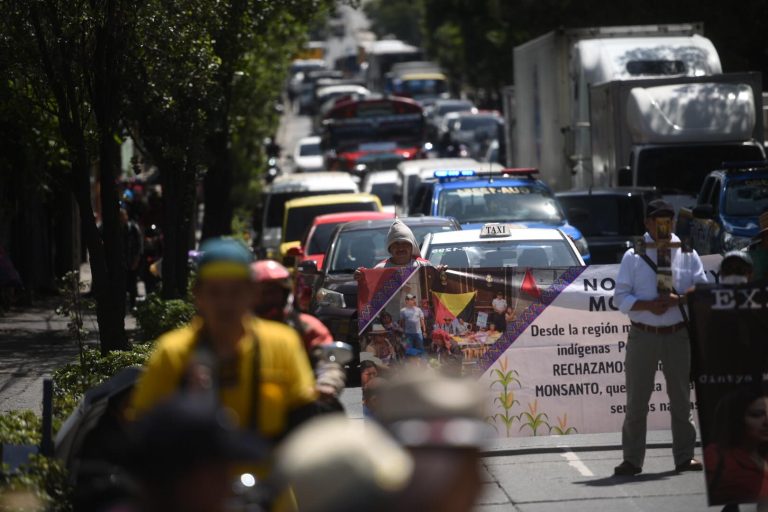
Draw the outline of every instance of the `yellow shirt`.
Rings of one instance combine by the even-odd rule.
[[[253,319],[250,331],[238,342],[238,363],[237,382],[220,387],[219,392],[222,405],[234,413],[241,428],[247,428],[250,420],[254,339],[258,340],[260,368],[260,389],[258,422],[261,434],[268,438],[281,435],[286,429],[289,412],[315,400],[314,375],[297,333],[287,325],[260,319]],[[170,332],[158,339],[155,349],[149,359],[144,373],[136,385],[131,402],[132,413],[137,417],[180,390],[203,322],[196,318],[190,325]]]

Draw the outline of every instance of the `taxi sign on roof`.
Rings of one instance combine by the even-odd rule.
[[[482,226],[480,234],[480,238],[492,238],[507,237],[511,236],[511,226],[507,224],[493,223],[489,224],[486,224]]]

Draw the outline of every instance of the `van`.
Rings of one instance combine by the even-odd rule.
[[[348,173],[340,172],[316,172],[309,174],[290,174],[278,176],[266,190],[263,195],[261,204],[255,213],[254,227],[257,232],[255,251],[260,258],[277,258],[281,237],[281,232],[284,218],[285,204],[291,200],[304,197],[321,195],[357,193],[359,190],[358,185]]]
[[[480,163],[475,160],[467,158],[441,158],[439,159],[423,159],[406,161],[399,163],[397,168],[401,185],[401,193],[395,199],[396,210],[397,214],[403,216],[408,214],[410,205],[421,181],[422,172],[427,172],[431,178],[433,172],[440,169],[476,169]]]
[[[290,200],[285,203],[281,242],[279,248],[281,261],[291,248],[300,246],[301,240],[306,231],[311,227],[316,216],[334,213],[361,211],[376,211],[380,213],[383,209],[380,199],[376,195],[363,193],[356,193],[352,194],[341,194],[321,195]]]

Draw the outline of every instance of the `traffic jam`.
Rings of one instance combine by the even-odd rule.
[[[758,217],[768,208],[768,173],[762,141],[761,88],[750,73],[722,74],[716,50],[697,25],[605,28],[549,33],[515,48],[516,87],[505,90],[516,101],[505,101],[504,112],[482,110],[452,88],[438,63],[425,61],[423,50],[398,40],[359,40],[356,57],[325,63],[323,42],[313,43],[292,65],[285,93],[295,114],[311,116],[312,134],[299,140],[285,170],[267,185],[256,218],[254,247],[265,257],[276,259],[290,269],[295,281],[295,295],[299,308],[320,318],[338,340],[351,343],[359,354],[356,269],[372,267],[389,256],[385,238],[394,217],[412,229],[423,257],[433,264],[457,268],[563,267],[596,264],[616,264],[644,233],[646,208],[653,200],[667,200],[675,209],[674,233],[701,256],[749,249],[762,226]],[[644,52],[644,59],[620,64],[613,56],[630,51]],[[552,78],[564,69],[579,70],[551,83],[534,80],[538,73]],[[744,122],[729,127],[727,115],[735,110],[745,114]],[[696,117],[679,119],[696,108]],[[580,133],[578,137],[563,137],[564,132]],[[579,52],[565,51],[572,44]],[[672,107],[682,101],[686,109]],[[587,64],[601,58],[601,65]]]

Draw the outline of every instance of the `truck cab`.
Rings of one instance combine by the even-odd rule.
[[[700,254],[715,254],[746,248],[759,230],[758,216],[768,209],[768,161],[750,163],[746,162],[727,164],[724,169],[713,171],[707,175],[697,197],[696,205],[690,208],[682,208],[678,215],[676,232],[681,239],[686,241]]]

